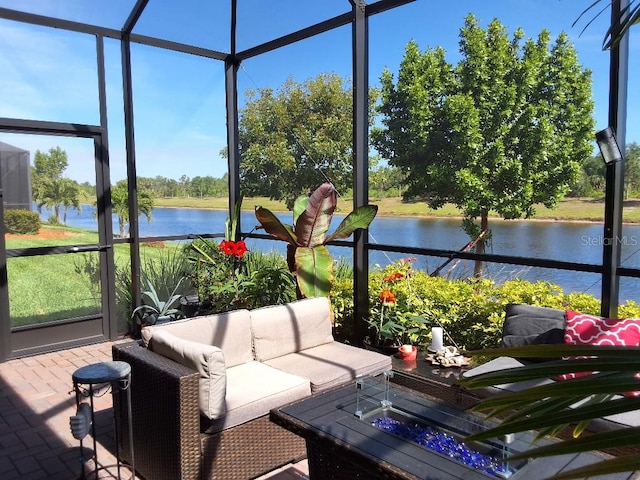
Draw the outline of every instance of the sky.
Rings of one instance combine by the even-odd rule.
[[[203,176],[221,177],[226,171],[226,161],[219,154],[226,144],[224,70],[222,62],[136,44],[132,45],[135,136],[138,176],[173,178]],[[564,30],[577,50],[580,63],[592,71],[596,130],[607,127],[608,77],[609,54],[601,48],[608,21],[608,11],[581,32],[592,15],[571,26],[592,0],[459,0],[455,2],[420,0],[369,18],[369,83],[376,86],[385,67],[397,75],[406,44],[413,38],[422,50],[439,45],[446,50],[448,62],[457,63],[459,32],[467,14],[473,13],[483,28],[496,17],[511,35],[520,26],[527,37],[536,38],[543,28],[550,30],[552,41]],[[95,44],[92,36],[0,20],[0,117],[94,124],[99,124]],[[347,26],[242,62],[238,75],[240,107],[244,104],[246,90],[270,87],[277,90],[289,77],[300,83],[327,71],[351,79],[351,27]],[[183,0],[178,1],[151,0],[133,32],[223,51],[229,50],[228,1]],[[348,0],[325,0],[321,2],[300,2],[296,0],[238,0],[238,47],[240,51],[350,10]],[[121,29],[135,0],[0,0],[0,8],[20,8],[30,12]],[[118,41],[105,39],[110,160],[113,183],[126,176],[120,47]],[[80,182],[96,183],[92,143],[84,139],[8,134],[0,134],[0,141],[30,150],[32,160],[35,152],[59,146],[68,153],[69,165],[66,175]],[[640,89],[629,88],[626,142],[640,142]],[[631,31],[629,85],[640,81],[640,27]]]

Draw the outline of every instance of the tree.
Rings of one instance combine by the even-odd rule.
[[[485,31],[479,27],[474,16],[469,14],[460,33],[461,62],[455,66],[446,62],[443,48],[428,49],[423,55],[413,40],[407,45],[397,81],[386,68],[382,75],[382,101],[378,111],[383,114],[382,127],[372,131],[373,145],[391,164],[404,170],[407,176],[405,197],[427,197],[430,207],[438,208],[449,202],[460,208],[464,216],[463,228],[473,237],[482,230],[488,230],[488,214],[493,211],[506,219],[529,218],[535,214],[534,204],[541,203],[550,208],[554,207],[576,181],[581,161],[592,153],[592,139],[594,127],[590,71],[582,69],[566,35],[562,32],[550,48],[550,34],[544,29],[536,41],[529,39],[523,42],[524,32],[518,28],[510,41],[501,22],[493,20]],[[486,243],[482,240],[477,243],[476,251],[483,254]],[[479,261],[476,265],[476,275],[482,274]]]
[[[48,153],[41,152],[36,150],[32,172],[33,197],[39,211],[42,207],[53,208],[55,220],[58,224],[66,223],[66,211],[70,206],[80,210],[80,189],[77,182],[62,176],[68,165],[67,153],[59,147],[49,149]]]
[[[400,197],[402,193],[404,182],[404,175],[400,169],[386,165],[369,171],[369,176],[370,194],[373,193],[381,197]]]
[[[247,101],[239,119],[239,139],[241,155],[240,174],[244,196],[267,196],[273,199],[284,200],[291,209],[298,195],[308,194],[321,182],[331,181],[340,192],[348,190],[352,182],[352,129],[353,121],[351,88],[337,74],[321,74],[315,78],[300,84],[288,79],[275,94],[270,88],[247,92]],[[372,103],[376,100],[372,91]]]
[[[119,234],[120,238],[125,238],[128,236],[125,227],[129,222],[128,187],[127,180],[120,180],[112,187],[111,191],[112,207],[118,218],[119,230]],[[149,222],[152,220],[152,211],[154,203],[152,194],[149,190],[143,189],[138,189],[138,214],[146,217]]]
[[[187,175],[183,174],[178,180],[180,188],[179,195],[179,196],[188,197],[189,195],[189,189],[190,179]]]
[[[625,164],[625,192],[624,190],[625,199],[629,198],[632,194],[640,189],[640,147],[636,142],[626,145]]]

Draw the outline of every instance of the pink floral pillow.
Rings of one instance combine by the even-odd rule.
[[[623,346],[640,346],[640,319],[610,319],[566,310],[566,317],[565,344],[574,345]],[[593,372],[575,372],[556,376],[558,380],[564,380],[586,376]],[[628,392],[624,395],[640,396],[640,391],[636,392]],[[640,373],[635,376],[640,379]]]

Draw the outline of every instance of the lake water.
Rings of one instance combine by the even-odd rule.
[[[601,224],[572,222],[512,221],[492,220],[490,224],[492,236],[488,252],[496,254],[540,258],[573,262],[598,264],[602,262],[603,228]],[[370,243],[453,250],[460,250],[469,240],[460,227],[460,221],[456,219],[377,217],[370,226]],[[145,237],[212,233],[223,232],[227,211],[174,208],[154,208],[151,223],[141,216],[139,224],[141,236]],[[514,265],[489,264],[484,268],[487,275],[499,281],[517,277],[533,280],[546,280],[559,285],[567,292],[573,291],[588,293],[600,298],[600,275],[543,268],[531,268]],[[621,239],[623,266],[640,269],[640,226],[625,225]],[[97,224],[94,218],[94,207],[85,204],[80,213],[70,209],[67,215],[67,225],[97,231]],[[620,301],[633,300],[640,303],[640,279],[621,278]],[[247,239],[249,248],[285,253],[285,242],[251,239]],[[371,251],[370,264],[384,265],[406,255]],[[418,257],[415,263],[416,267],[434,271],[445,259],[433,257]],[[473,263],[466,261],[461,263],[449,274],[454,277],[472,275]],[[242,228],[246,233],[258,224],[253,212],[242,212]],[[331,247],[334,258],[342,256],[350,257],[350,249],[342,247]],[[285,223],[291,223],[292,217],[289,212],[278,216]],[[337,227],[342,217],[337,216],[333,219],[331,232]],[[43,209],[41,216],[45,221],[51,214]],[[114,215],[114,233],[117,233],[117,219]]]

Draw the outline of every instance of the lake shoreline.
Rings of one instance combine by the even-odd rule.
[[[572,223],[596,224],[603,223],[603,220],[583,219],[552,218],[546,217],[541,217],[510,219],[506,219],[496,216],[490,216],[489,221],[512,222],[544,222],[553,223],[557,222]],[[376,217],[397,218],[405,218],[444,219],[461,220],[465,217],[450,215],[424,214],[383,213],[379,211]],[[158,205],[153,208],[180,209],[220,211],[226,211],[226,208],[191,206],[163,205]],[[640,222],[632,221],[623,221],[623,225],[638,225]],[[271,210],[275,213],[292,213],[288,210]],[[242,209],[243,213],[252,212],[252,209]],[[341,215],[343,212],[336,212],[336,215]]]

